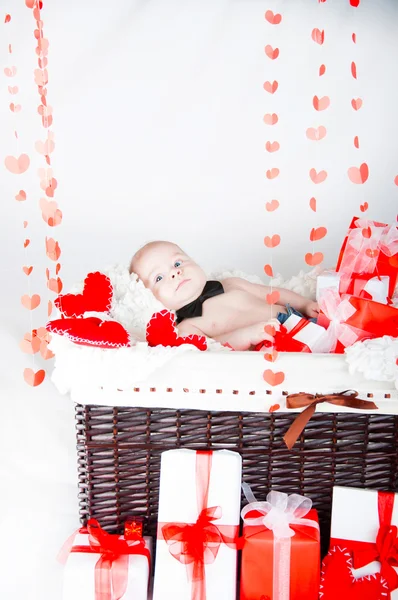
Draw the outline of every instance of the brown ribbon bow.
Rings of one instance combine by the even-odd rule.
[[[314,413],[317,405],[324,402],[328,402],[335,405],[364,410],[373,410],[378,408],[374,402],[365,400],[358,398],[358,392],[351,390],[346,390],[342,392],[323,395],[319,394],[314,395],[302,392],[295,394],[291,394],[286,397],[286,407],[292,409],[306,407],[304,411],[299,414],[290,427],[283,438],[289,450],[292,448],[308,422]]]

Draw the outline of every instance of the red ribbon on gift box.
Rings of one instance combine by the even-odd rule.
[[[331,538],[330,542],[330,546],[343,546],[353,553],[354,567],[356,569],[360,568],[374,561],[379,561],[381,565],[380,575],[388,582],[389,593],[398,588],[398,577],[397,573],[393,567],[398,567],[398,547],[397,526],[391,524],[395,494],[391,492],[384,492],[378,491],[378,506],[379,528],[375,542],[368,542]]]
[[[69,552],[93,553],[101,554],[95,566],[95,600],[119,600],[123,598],[127,589],[128,579],[129,555],[141,555],[146,557],[150,569],[150,553],[145,544],[145,540],[139,535],[127,540],[117,535],[110,534],[103,530],[96,519],[90,519],[86,527],[78,530],[67,540],[59,555],[58,560],[64,563]],[[75,537],[79,533],[88,534],[89,546],[73,545]]]
[[[373,337],[381,337],[385,335],[389,335],[394,337],[398,337],[398,309],[384,304],[359,298],[351,297],[349,301],[356,311],[352,316],[347,319],[346,324],[369,333]]]
[[[381,278],[372,274],[367,274],[357,275],[352,278],[346,291],[347,294],[369,300],[373,299],[372,295],[370,294],[364,289],[368,282],[373,279],[379,279],[381,282]],[[339,290],[342,292],[342,289]]]
[[[267,341],[260,342],[255,348],[256,351],[260,351],[264,349],[272,346],[279,352],[305,352],[310,353],[311,349],[305,344],[294,338],[298,333],[308,325],[309,321],[303,317],[295,326],[293,329],[288,332],[285,326],[281,325],[279,331],[276,331],[274,338],[274,343]]]
[[[212,459],[212,451],[196,451],[196,489],[197,503],[199,515],[195,523],[158,523],[158,538],[166,540],[171,555],[182,564],[186,565],[189,579],[191,583],[191,600],[206,600],[206,578],[205,565],[214,563],[216,559],[221,543],[226,544],[230,547],[235,549],[238,535],[238,526],[230,525],[217,525],[212,522],[222,517],[222,510],[220,506],[207,507]]]

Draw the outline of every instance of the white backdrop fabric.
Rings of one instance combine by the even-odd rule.
[[[88,0],[46,1],[42,13],[46,37],[50,40],[48,102],[54,110],[55,151],[51,158],[58,183],[56,198],[63,213],[63,222],[54,232],[62,247],[62,275],[66,289],[91,271],[113,263],[126,263],[138,246],[154,238],[173,239],[208,270],[234,268],[260,276],[271,255],[262,242],[265,235],[280,233],[283,242],[274,251],[274,268],[287,278],[304,267],[304,254],[313,250],[308,241],[309,229],[323,224],[329,235],[315,247],[325,253],[325,266],[332,266],[351,217],[358,212],[359,203],[369,202],[368,217],[390,223],[396,216],[398,187],[393,184],[398,171],[398,88],[396,82],[398,4],[394,0],[362,1],[359,9],[351,9],[348,0],[330,0],[321,4],[314,0]],[[0,96],[0,157],[27,152],[31,158],[31,168],[18,178],[1,168],[0,247],[2,279],[0,301],[2,487],[0,521],[3,540],[1,549],[2,595],[9,600],[60,600],[60,572],[53,558],[62,542],[77,525],[77,480],[73,407],[47,380],[36,389],[26,387],[21,375],[28,362],[17,346],[26,331],[43,324],[47,316],[38,309],[31,318],[18,299],[27,292],[23,264],[35,265],[30,284],[45,298],[54,296],[46,292],[44,239],[48,231],[38,208],[40,193],[36,169],[44,164],[33,148],[35,141],[44,138],[37,111],[39,99],[32,75],[36,62],[33,17],[22,1],[3,0],[2,9],[13,16],[1,38],[2,64],[8,65],[7,43],[12,42],[23,111],[12,116],[4,76]],[[347,176],[348,167],[368,163],[371,176],[365,185],[352,185]],[[329,135],[319,143],[306,139],[307,127],[326,126]],[[311,104],[314,95],[331,97],[330,109],[318,114]],[[329,172],[326,182],[316,187],[307,176],[311,167]],[[29,219],[31,243],[27,260],[23,249],[22,219]],[[263,19],[266,9],[283,14],[283,25],[274,28]],[[272,132],[263,124],[263,114],[276,112],[281,120]],[[266,43],[280,48],[280,59],[272,62],[263,54]],[[325,45],[317,46],[310,37],[314,27],[325,29]],[[276,156],[265,153],[265,141],[279,140],[282,148]],[[271,97],[263,89],[263,82],[279,80],[279,92]],[[265,212],[265,202],[278,197],[281,207],[273,214]],[[265,171],[278,165],[281,177],[268,182]],[[355,113],[350,106],[352,97],[363,97],[363,108]],[[28,201],[18,203],[13,199],[19,188],[27,191]],[[310,197],[316,195],[319,209],[315,216],[308,207]],[[359,80],[351,78],[350,64],[356,60]],[[328,67],[325,76],[317,77],[321,63]],[[359,151],[353,144],[355,134],[361,139]],[[357,32],[357,45],[351,41],[351,32]],[[12,134],[18,128],[18,143]]]

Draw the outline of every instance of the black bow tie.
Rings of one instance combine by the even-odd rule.
[[[179,324],[183,320],[189,318],[197,317],[202,315],[202,307],[204,302],[208,299],[214,296],[224,293],[223,285],[218,281],[208,281],[205,286],[201,294],[197,299],[185,306],[176,311],[176,323]]]

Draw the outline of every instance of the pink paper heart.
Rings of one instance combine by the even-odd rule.
[[[26,368],[23,373],[24,379],[27,384],[32,386],[33,387],[40,385],[44,380],[45,376],[45,372],[43,369],[39,370],[36,372],[29,368]]]
[[[264,123],[268,125],[275,125],[278,121],[278,115],[274,113],[272,114],[265,114],[263,118]]]
[[[53,152],[55,147],[55,143],[50,139],[49,139],[44,142],[40,141],[35,142],[35,146],[36,150],[41,154],[47,156]]]
[[[327,173],[324,169],[318,173],[313,167],[310,171],[310,177],[312,181],[316,184],[319,184],[325,181],[327,177]]]
[[[4,161],[6,167],[11,173],[16,174],[21,174],[27,171],[29,167],[30,163],[29,156],[25,154],[21,154],[18,158],[11,156],[7,156]]]
[[[308,128],[306,132],[307,137],[312,140],[317,141],[321,140],[322,139],[326,136],[327,131],[325,127],[321,126],[317,128]]]
[[[25,191],[21,190],[20,190],[18,194],[15,197],[16,200],[19,201],[25,201],[26,199],[26,195]]]
[[[12,67],[8,67],[4,68],[4,72],[7,77],[13,77],[16,75],[17,71],[17,70],[16,66],[10,66]]]
[[[369,176],[369,169],[367,163],[362,163],[359,168],[355,167],[348,168],[348,176],[351,181],[356,184],[362,184],[366,182]]]

